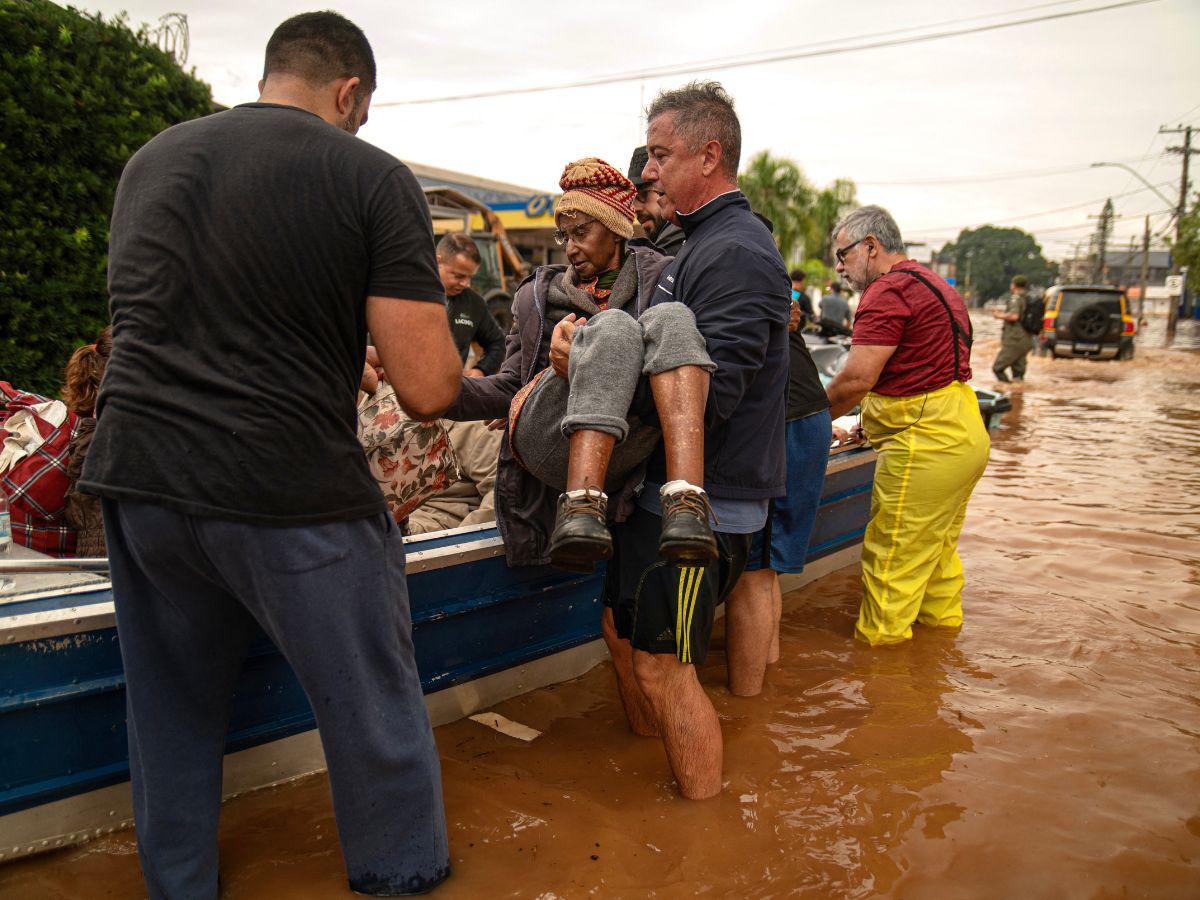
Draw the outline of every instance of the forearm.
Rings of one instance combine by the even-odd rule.
[[[835,419],[845,415],[856,406],[874,386],[876,380],[865,378],[861,376],[856,377],[843,372],[834,378],[826,388],[827,396],[830,403],[830,415]]]
[[[503,363],[505,355],[505,342],[502,333],[497,329],[494,336],[489,340],[486,335],[480,342],[485,354],[476,362],[476,367],[486,375],[490,376],[497,373]]]
[[[520,379],[511,370],[504,370],[494,375],[479,378],[463,377],[458,398],[441,416],[453,421],[474,421],[507,417],[512,399],[520,388]]]
[[[461,378],[461,359],[450,333],[444,307],[436,303],[372,296],[367,299],[367,323],[381,361],[402,408],[415,419],[426,420],[438,417],[457,397]]]

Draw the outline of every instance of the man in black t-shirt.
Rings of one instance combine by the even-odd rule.
[[[431,888],[449,873],[439,765],[414,660],[402,541],[356,438],[356,392],[362,373],[368,326],[402,405],[417,418],[434,418],[456,398],[462,367],[447,326],[427,204],[413,176],[398,160],[353,136],[366,119],[375,81],[374,54],[360,29],[334,12],[300,14],[279,26],[268,43],[260,100],[163,131],[133,156],[120,179],[111,225],[109,269],[114,345],[98,403],[99,422],[79,487],[102,496],[117,622],[126,679],[132,787],[141,864],[151,898],[217,896],[217,818],[230,697],[248,646],[260,626],[289,661],[312,703],[324,747],[350,888],[363,893],[391,894]]]
[[[464,373],[474,378],[496,374],[505,357],[505,335],[490,312],[484,299],[469,286],[482,261],[478,248],[467,234],[454,231],[443,236],[438,243],[436,252],[439,275],[447,297],[447,313],[453,338],[465,366],[472,343],[478,343],[484,352],[474,366]]]

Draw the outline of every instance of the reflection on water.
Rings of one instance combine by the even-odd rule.
[[[845,569],[791,594],[782,633],[783,657],[761,699],[733,699],[723,688],[723,645],[719,635],[702,677],[714,696],[727,739],[725,790],[704,804],[678,800],[659,745],[627,733],[606,666],[574,682],[507,701],[498,711],[545,733],[529,745],[465,720],[439,729],[455,872],[442,897],[675,897],[700,893],[754,897],[1196,897],[1200,891],[1200,469],[1200,352],[1156,349],[1148,337],[1131,363],[1035,359],[993,444],[991,465],[976,493],[960,547],[967,570],[966,623],[960,634],[919,628],[910,646],[871,651],[851,641],[858,573]],[[325,780],[313,778],[236,800],[224,809],[222,881],[228,898],[347,896]],[[142,897],[132,838],[125,835],[0,869],[0,896],[23,897]],[[980,316],[974,370],[988,374],[998,329]]]

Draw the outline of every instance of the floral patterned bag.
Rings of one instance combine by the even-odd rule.
[[[358,438],[363,446],[371,473],[380,486],[393,517],[399,522],[428,499],[442,492],[460,478],[458,461],[445,428],[439,421],[424,422],[411,419],[403,411],[390,384],[382,381],[373,395],[362,395],[358,405]]]

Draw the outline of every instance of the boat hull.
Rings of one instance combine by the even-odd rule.
[[[0,606],[0,701],[0,861],[65,846],[131,825],[123,677],[110,588],[104,584],[46,592]],[[508,568],[496,529],[479,526],[406,541],[408,580],[417,661],[433,724],[450,722],[522,693],[582,675],[608,655],[599,637],[601,574],[576,575],[549,568]],[[224,793],[229,796],[321,770],[324,762],[311,708],[287,662],[263,634],[254,640],[235,691],[226,751]],[[869,510],[875,455],[865,447],[832,454],[805,574],[788,580],[789,588],[857,561]]]

